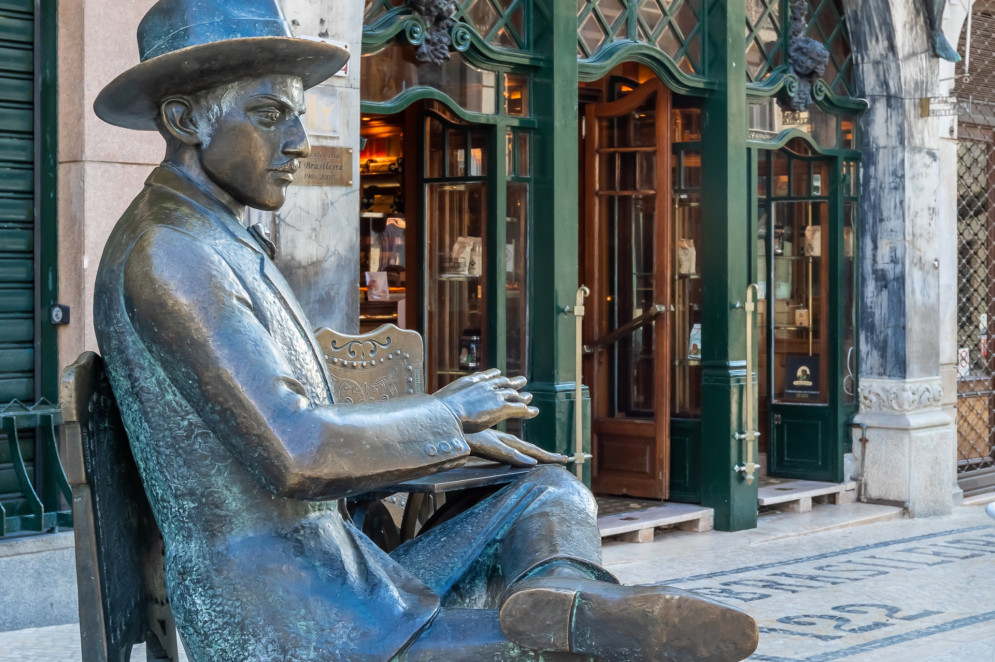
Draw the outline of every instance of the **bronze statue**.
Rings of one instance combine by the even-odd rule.
[[[98,116],[118,126],[161,132],[167,143],[166,156],[110,234],[97,275],[94,315],[98,341],[153,513],[164,537],[166,584],[179,631],[193,662],[294,661],[627,660],[739,660],[756,648],[757,626],[746,613],[672,588],[621,586],[603,567],[591,493],[559,466],[540,466],[471,509],[385,554],[341,515],[339,499],[460,465],[472,454],[524,464],[564,460],[490,427],[506,418],[535,416],[523,381],[488,371],[465,377],[436,393],[369,404],[333,404],[326,366],[308,322],[264,244],[241,224],[244,208],[279,209],[300,162],[311,151],[301,120],[305,90],[333,74],[347,60],[345,50],[292,36],[275,0],[159,0],[138,27],[142,62],[107,85],[94,103]]]

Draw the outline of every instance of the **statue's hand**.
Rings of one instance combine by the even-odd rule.
[[[538,409],[529,405],[532,399],[531,394],[519,391],[526,385],[526,379],[522,377],[510,378],[502,376],[499,370],[493,369],[462,377],[433,394],[452,410],[459,419],[465,433],[472,433],[487,429],[508,418],[532,418],[538,414]]]
[[[513,435],[493,429],[489,429],[465,436],[470,448],[472,455],[486,459],[509,464],[520,467],[530,467],[538,463],[565,464],[569,458],[559,454],[548,452]]]

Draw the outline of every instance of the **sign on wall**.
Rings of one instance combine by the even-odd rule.
[[[313,146],[311,154],[307,159],[301,161],[301,166],[295,182],[298,186],[353,186],[353,149],[345,147],[335,147]]]

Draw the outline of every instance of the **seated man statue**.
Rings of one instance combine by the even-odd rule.
[[[334,404],[323,357],[298,302],[269,256],[265,240],[241,224],[246,207],[276,211],[310,147],[302,123],[305,91],[338,71],[348,56],[343,49],[318,41],[293,37],[275,0],[159,0],[138,27],[141,63],[113,80],[94,102],[97,115],[118,127],[159,131],[167,143],[164,160],[115,226],[104,250],[97,277],[94,314],[97,336],[144,487],[165,542],[166,585],[179,632],[193,662],[584,660],[740,660],[756,647],[756,624],[743,612],[671,588],[621,586],[603,567],[591,493],[560,466],[540,466],[477,505],[387,555],[342,516],[339,499],[461,465],[471,454],[529,464],[564,460],[490,427],[507,418],[535,416],[523,381],[488,371],[461,378],[438,392],[367,404]]]

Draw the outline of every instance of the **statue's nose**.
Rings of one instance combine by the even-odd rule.
[[[284,154],[300,158],[307,158],[311,152],[311,148],[306,131],[299,117],[295,117],[292,121],[292,127],[290,128],[288,137],[284,145],[283,150]]]

